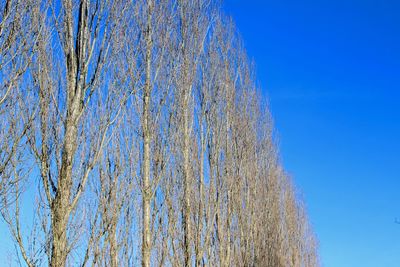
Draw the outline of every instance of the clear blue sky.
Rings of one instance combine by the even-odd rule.
[[[320,251],[323,267],[400,267],[400,224],[394,223],[396,217],[400,218],[400,22],[400,1],[396,0],[301,0],[258,1],[252,0],[226,0],[225,8],[234,18],[241,33],[249,54],[256,61],[258,78],[269,100],[279,138],[280,151],[284,165],[305,197],[311,220],[320,243]]]

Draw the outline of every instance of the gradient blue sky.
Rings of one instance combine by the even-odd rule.
[[[252,0],[226,0],[225,9],[235,20],[243,38],[249,54],[256,62],[258,78],[269,100],[278,135],[282,161],[306,199],[311,221],[319,239],[321,259],[324,267],[400,267],[400,224],[394,223],[396,217],[400,217],[400,1],[378,0],[301,0],[258,1]]]

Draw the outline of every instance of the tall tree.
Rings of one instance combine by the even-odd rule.
[[[49,236],[46,241],[49,245],[49,266],[66,266],[70,252],[73,248],[73,241],[79,234],[72,224],[72,220],[77,211],[78,205],[90,175],[97,163],[111,126],[115,121],[121,108],[120,97],[113,89],[103,90],[107,85],[107,67],[110,50],[110,41],[113,34],[113,25],[118,23],[117,10],[118,2],[90,2],[85,0],[79,1],[78,5],[69,0],[58,3],[36,2],[43,17],[40,21],[38,43],[30,71],[33,79],[33,88],[23,90],[31,90],[31,103],[38,103],[38,111],[26,103],[24,123],[29,123],[31,117],[36,117],[29,127],[27,134],[27,141],[39,171],[48,208]],[[98,114],[101,119],[94,119]],[[19,242],[22,250],[23,245]]]

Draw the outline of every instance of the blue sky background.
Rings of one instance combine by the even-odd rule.
[[[324,267],[400,267],[400,224],[395,224],[395,219],[400,217],[400,0],[342,0],[318,1],[312,0],[288,1],[225,0],[225,9],[235,19],[249,54],[256,61],[258,78],[269,100],[278,135],[282,160],[287,170],[293,177],[299,189],[304,194],[312,224],[319,239],[321,259]]]

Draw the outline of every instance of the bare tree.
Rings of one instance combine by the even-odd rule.
[[[113,24],[118,22],[116,2],[98,2],[80,1],[78,6],[71,1],[66,0],[59,5],[52,3],[48,6],[44,2],[42,13],[45,17],[40,23],[41,33],[31,71],[33,80],[33,86],[30,100],[38,102],[38,111],[27,106],[24,121],[28,124],[31,117],[37,114],[35,120],[29,128],[27,135],[29,145],[38,167],[49,212],[49,235],[46,240],[50,245],[49,262],[50,266],[65,266],[69,255],[79,234],[72,224],[79,202],[91,173],[98,161],[103,147],[107,141],[107,136],[121,109],[120,97],[115,91],[108,89],[105,94],[101,89],[107,87],[107,80],[100,77],[108,75],[105,69],[109,53],[110,41],[113,34]],[[97,115],[102,115],[101,119],[97,120],[92,119]]]
[[[184,259],[183,266],[192,266],[192,261],[194,240],[192,216],[193,210],[191,196],[193,192],[194,179],[193,178],[193,164],[192,166],[194,148],[193,143],[194,137],[193,133],[194,113],[194,90],[199,73],[200,60],[203,54],[207,35],[211,26],[211,16],[209,11],[211,4],[209,1],[192,1],[180,0],[177,7],[179,12],[177,33],[179,37],[177,45],[178,53],[178,73],[176,76],[177,106],[177,114],[178,132],[181,139],[177,144],[181,149],[182,164],[181,168],[182,172],[182,196],[183,200],[182,211],[183,243]]]
[[[0,137],[1,213],[18,248],[17,260],[22,260],[29,266],[137,266],[319,266],[316,241],[308,221],[304,205],[291,180],[281,166],[274,136],[274,129],[268,106],[257,84],[254,65],[249,58],[232,19],[224,15],[216,1],[206,0],[113,0],[13,1],[1,2],[0,73]],[[33,227],[24,227],[23,211],[33,208],[21,197],[28,187],[35,197]]]

